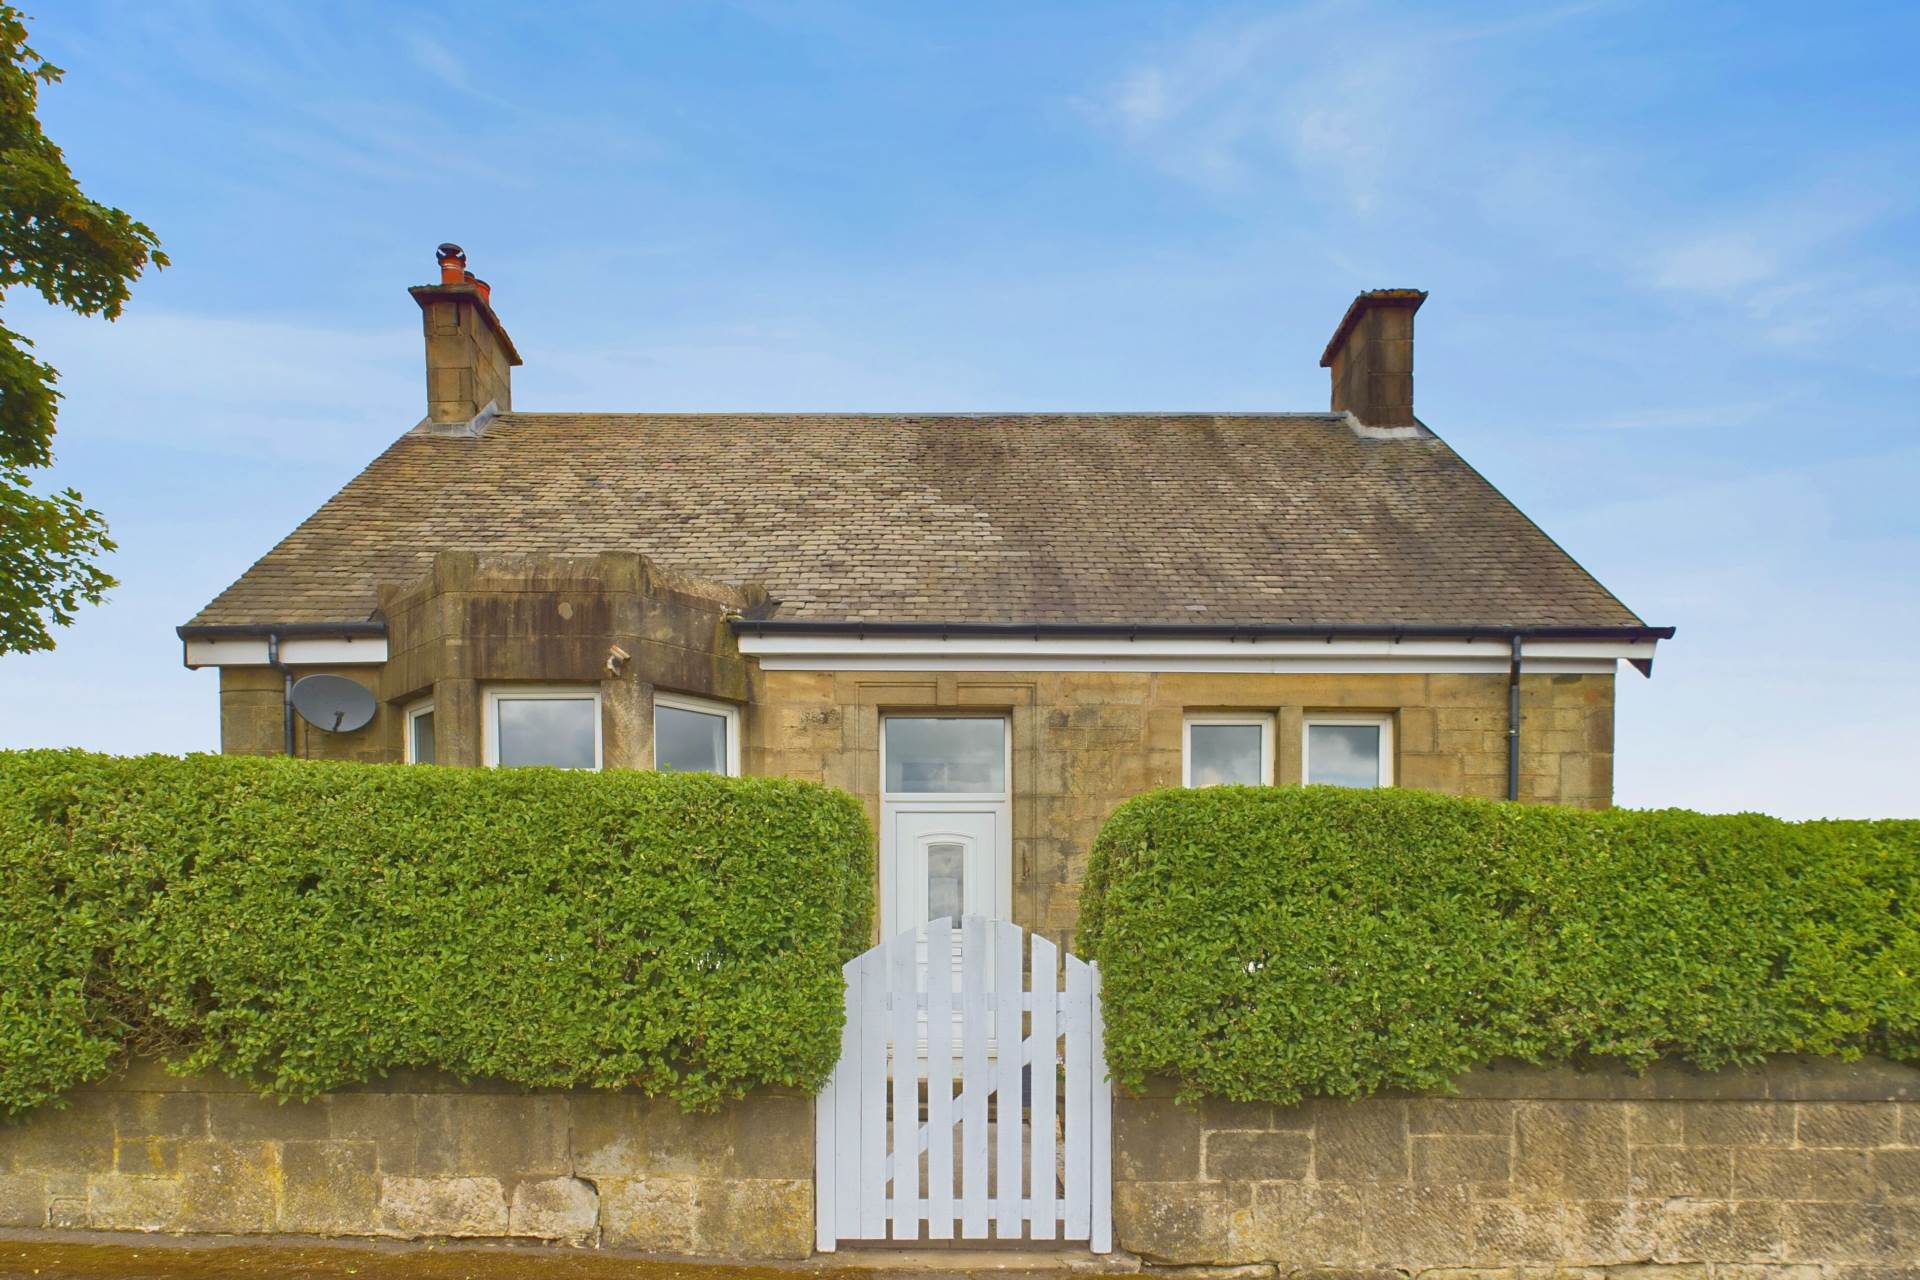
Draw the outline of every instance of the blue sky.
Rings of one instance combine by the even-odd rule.
[[[515,403],[534,409],[1322,409],[1328,393],[1316,358],[1347,301],[1362,287],[1425,287],[1418,348],[1418,413],[1649,621],[1680,626],[1651,680],[1622,676],[1616,789],[1620,803],[1817,815],[1920,814],[1913,726],[1920,721],[1920,307],[1920,98],[1909,87],[1920,12],[1906,5],[1576,3],[1564,5],[799,4],[389,5],[61,3],[35,3],[34,42],[70,74],[43,98],[43,119],[89,190],[153,224],[177,265],[143,282],[121,323],[77,320],[10,298],[7,315],[64,373],[58,475],[111,517],[122,587],[43,656],[0,658],[0,744],[178,751],[217,746],[216,675],[182,670],[172,630],[424,412],[418,316],[404,286],[429,280],[439,240],[465,244],[525,357]]]

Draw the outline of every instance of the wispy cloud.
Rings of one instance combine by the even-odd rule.
[[[447,86],[463,92],[470,90],[471,86],[465,65],[456,54],[441,42],[426,34],[414,32],[406,40],[414,63]]]

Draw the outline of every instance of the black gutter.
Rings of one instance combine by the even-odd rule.
[[[280,635],[271,632],[267,635],[268,655],[268,666],[283,673],[283,731],[286,757],[291,758],[295,755],[292,693],[293,677],[291,669],[280,660]]]
[[[208,639],[325,636],[383,636],[388,632],[384,622],[370,620],[320,623],[255,624],[183,624],[176,627],[176,635],[181,639]]]
[[[816,635],[847,634],[856,636],[1023,637],[1223,638],[1231,640],[1287,637],[1332,640],[1347,638],[1394,639],[1418,638],[1580,640],[1658,641],[1673,638],[1677,628],[1644,626],[1516,626],[1449,624],[1318,624],[1026,623],[932,622],[732,618],[731,624],[738,635]]]

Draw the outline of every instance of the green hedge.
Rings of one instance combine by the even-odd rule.
[[[847,794],[795,781],[631,772],[585,773],[340,764],[202,756],[117,758],[74,752],[0,753],[0,1110],[20,1111],[100,1074],[127,1050],[160,1054],[180,1070],[220,1069],[282,1096],[301,1097],[411,1066],[540,1086],[632,1086],[700,1108],[760,1084],[817,1086],[836,1061],[842,1009],[841,963],[868,945],[873,845],[864,812]]]
[[[1186,1094],[1288,1103],[1305,1095],[1353,1096],[1384,1088],[1441,1089],[1461,1070],[1496,1059],[1649,1061],[1672,1056],[1709,1069],[1783,1052],[1920,1058],[1920,821],[1788,823],[1754,815],[1578,810],[1451,798],[1411,791],[1223,787],[1146,794],[1116,810],[1096,841],[1083,908],[1081,946],[1103,966],[1110,1064],[1124,1081],[1173,1076]]]

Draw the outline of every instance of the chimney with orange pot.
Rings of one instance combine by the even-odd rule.
[[[523,363],[490,303],[490,287],[466,268],[467,254],[457,244],[443,243],[436,250],[441,280],[436,284],[415,286],[408,290],[422,309],[426,354],[428,421],[442,427],[472,425],[485,411],[503,412],[511,410],[511,369]]]

